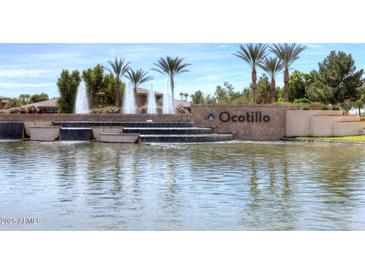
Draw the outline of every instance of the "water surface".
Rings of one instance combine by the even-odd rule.
[[[0,224],[0,230],[365,230],[365,147],[349,145],[293,143],[245,143],[153,145],[142,145],[64,142],[54,143],[24,142],[0,142],[0,217],[4,219],[37,218],[39,222],[34,224]]]

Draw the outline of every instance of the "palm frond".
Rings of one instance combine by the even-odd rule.
[[[114,61],[107,61],[111,68],[112,69],[106,68],[116,79],[119,79],[126,74],[129,69],[130,65],[130,62],[126,62],[125,59],[126,58],[119,58],[115,57]]]
[[[283,64],[284,67],[288,69],[293,63],[295,61],[299,59],[299,56],[302,51],[307,47],[299,45],[298,45],[294,43],[292,44],[284,43],[282,44],[275,44],[270,48],[272,53],[273,53],[280,59]]]
[[[252,68],[254,68],[259,64],[260,64],[267,54],[267,46],[263,44],[259,43],[260,44],[248,44],[244,47],[243,45],[240,45],[240,49],[237,52],[233,53],[233,55],[243,60],[249,64]]]
[[[127,73],[127,77],[130,81],[132,84],[134,88],[138,88],[139,85],[152,79],[152,77],[150,76],[148,76],[148,71],[144,71],[143,69],[136,70],[130,69],[125,73]]]
[[[283,69],[283,64],[279,58],[277,57],[265,57],[259,65],[264,71],[274,76]]]
[[[184,63],[183,64],[184,58],[181,58],[177,57],[173,58],[169,56],[164,57],[160,57],[154,65],[157,67],[152,69],[152,70],[156,71],[162,74],[168,74],[168,75],[173,77],[178,74],[183,73],[189,71],[185,68],[189,66],[192,64]]]

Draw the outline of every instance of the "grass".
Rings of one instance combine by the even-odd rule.
[[[308,141],[312,140],[315,141],[317,140],[322,141],[326,141],[345,142],[364,142],[365,144],[365,135],[355,135],[357,136],[352,136],[334,137],[298,137],[295,139],[300,140],[304,140]]]

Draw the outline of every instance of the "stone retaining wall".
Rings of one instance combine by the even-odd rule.
[[[342,114],[342,110],[327,111],[329,110],[288,110],[286,113],[286,136],[288,137],[305,136],[310,136],[311,134],[311,127],[310,118],[311,116],[324,114],[329,115],[336,114],[338,115]]]
[[[361,121],[359,122],[339,122],[335,123],[334,128],[334,136],[345,136],[358,135],[363,134],[363,130],[365,127],[365,122]]]
[[[335,116],[327,115],[315,115],[311,117],[310,118],[311,127],[310,136],[318,137],[333,136],[334,136],[334,127],[336,123],[344,121],[358,121],[360,120],[359,116],[339,116],[333,115]]]
[[[289,109],[297,109],[297,106],[287,105],[192,105],[191,109],[192,113],[192,118],[198,127],[214,127],[217,133],[232,133],[236,139],[257,140],[278,140],[285,136],[286,132],[286,111]]]
[[[134,122],[142,122],[148,120],[152,120],[155,122],[160,122],[173,121],[180,122],[191,121],[192,117],[190,114],[153,114],[112,114],[49,114],[0,114],[0,121],[60,121],[111,121]]]

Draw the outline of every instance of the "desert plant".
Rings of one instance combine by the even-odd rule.
[[[164,57],[166,58],[161,57],[156,61],[158,62],[153,64],[158,68],[153,68],[152,70],[156,71],[162,74],[166,74],[168,76],[170,83],[172,95],[172,98],[176,98],[174,96],[174,86],[175,88],[174,79],[176,75],[189,71],[186,68],[192,64],[184,63],[183,64],[184,59],[182,58],[177,57],[173,58],[169,56]]]
[[[232,54],[234,55],[241,59],[250,65],[252,70],[251,75],[252,81],[253,99],[253,103],[256,103],[257,83],[257,73],[256,68],[262,61],[265,57],[267,53],[266,52],[267,46],[260,43],[261,44],[248,44],[244,47],[243,45],[240,45],[240,49],[235,53]]]
[[[108,61],[108,62],[112,69],[106,68],[113,76],[115,80],[115,107],[120,107],[121,101],[121,91],[120,89],[121,79],[126,73],[129,69],[130,62],[126,62],[124,58],[119,58],[119,59],[115,57],[115,61]]]
[[[289,70],[291,65],[298,59],[300,54],[305,48],[305,46],[298,45],[294,43],[290,44],[285,43],[283,44],[275,44],[271,47],[271,51],[279,58],[282,63],[284,70],[284,101],[288,103],[289,97],[289,89],[288,85],[289,81]]]

